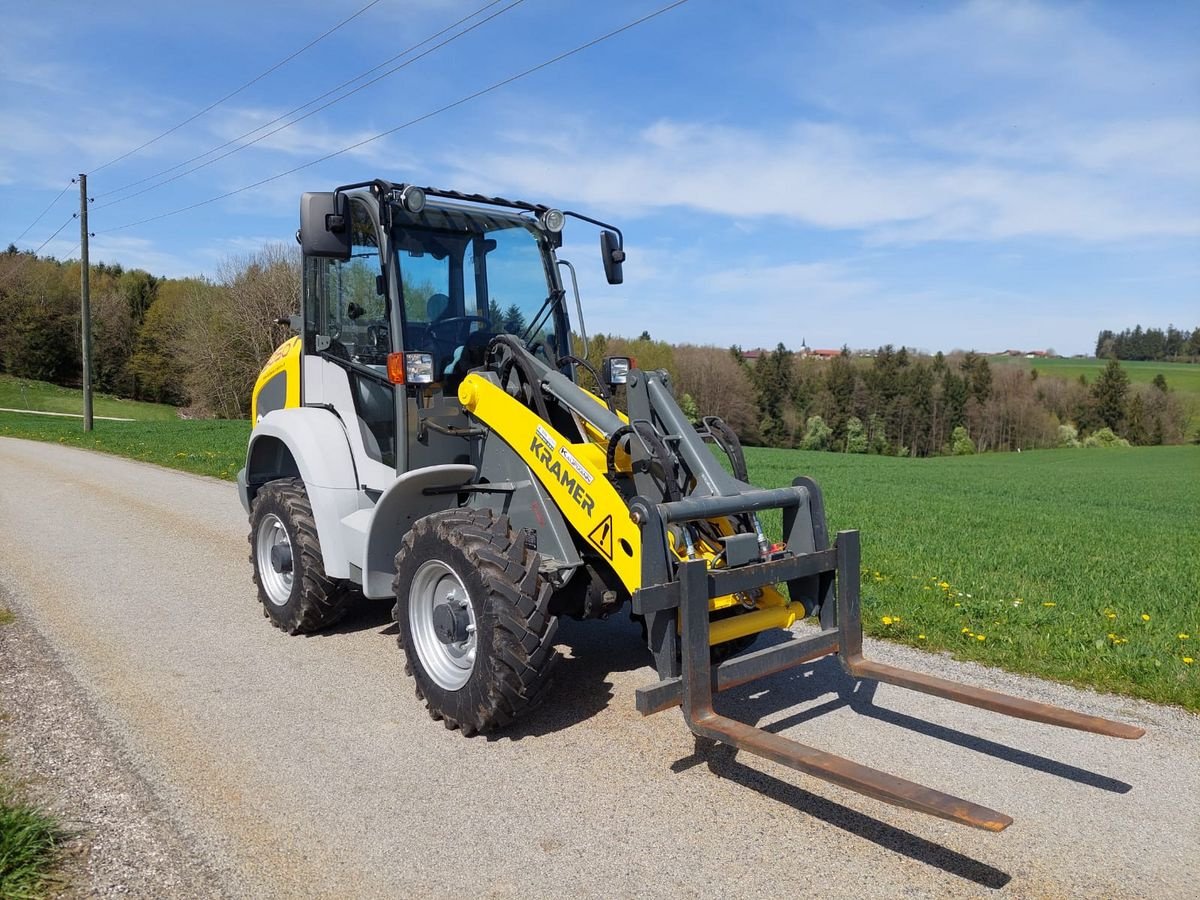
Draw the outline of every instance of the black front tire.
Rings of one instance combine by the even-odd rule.
[[[405,537],[396,559],[394,616],[399,630],[398,641],[407,658],[406,672],[414,677],[417,698],[424,700],[431,717],[470,736],[506,726],[542,701],[558,656],[554,643],[558,618],[548,613],[552,589],[538,574],[538,553],[526,546],[526,531],[513,531],[506,516],[487,511],[462,508],[431,515],[416,521]],[[436,643],[429,623],[440,614],[428,612],[450,596],[463,605],[462,618],[454,625],[451,612],[442,611],[443,644],[453,648],[453,654]],[[456,671],[452,665],[469,651],[472,662]],[[441,579],[432,587],[430,572]]]
[[[250,559],[254,573],[253,578],[264,614],[274,626],[292,635],[313,632],[334,624],[344,616],[354,593],[346,583],[326,576],[313,511],[302,481],[296,478],[286,478],[269,482],[258,490],[251,508],[249,541],[251,546]],[[280,548],[272,558],[272,545]]]

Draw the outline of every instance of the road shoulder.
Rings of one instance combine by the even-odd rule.
[[[65,849],[62,874],[66,897],[147,897],[180,896],[207,898],[232,896],[224,881],[137,771],[120,741],[104,721],[85,690],[23,612],[20,603],[0,587],[0,605],[12,610],[15,620],[0,627],[0,735],[11,775],[21,780],[28,796],[51,812],[74,837]]]

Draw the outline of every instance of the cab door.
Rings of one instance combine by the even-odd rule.
[[[352,239],[350,259],[304,258],[304,341],[305,361],[302,384],[302,402],[309,406],[331,407],[342,420],[355,460],[360,485],[368,490],[383,491],[394,479],[403,457],[397,437],[397,391],[387,376],[387,358],[394,348],[394,310],[388,300],[379,226],[372,214],[372,207],[358,197],[350,197]]]

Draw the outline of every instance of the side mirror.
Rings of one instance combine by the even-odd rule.
[[[301,223],[299,236],[303,254],[312,257],[348,260],[351,254],[351,229],[349,199],[347,195],[333,192],[307,192],[302,194],[300,212]]]
[[[615,285],[623,283],[623,276],[622,265],[625,259],[625,253],[620,244],[620,239],[616,233],[606,230],[602,230],[600,236],[602,260],[606,277],[609,284]]]

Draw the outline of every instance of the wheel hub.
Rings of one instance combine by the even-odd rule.
[[[470,617],[468,610],[464,606],[451,602],[446,602],[435,606],[432,613],[432,625],[437,638],[444,644],[458,644],[467,640],[469,635]]]
[[[270,548],[270,561],[274,570],[279,573],[291,573],[293,568],[292,551],[290,545],[276,544]]]

